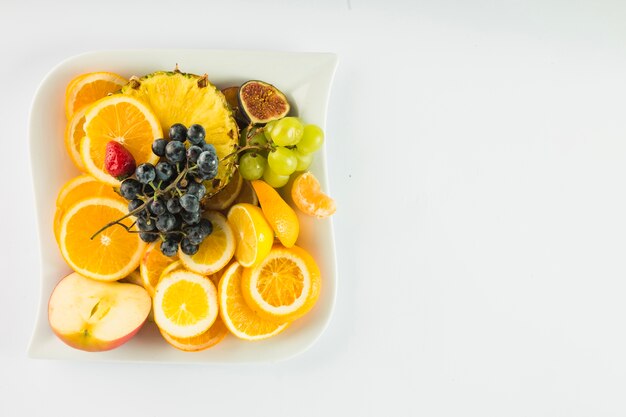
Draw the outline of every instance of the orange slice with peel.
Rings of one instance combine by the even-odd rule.
[[[81,157],[87,171],[99,180],[117,187],[121,183],[105,170],[105,151],[108,142],[115,141],[123,145],[133,156],[137,165],[148,162],[154,164],[158,161],[159,157],[153,153],[151,147],[154,140],[162,136],[161,126],[157,117],[150,107],[133,97],[122,95],[112,95],[99,100],[93,104],[86,110],[84,127],[85,135],[82,139],[80,149]]]
[[[233,176],[227,185],[215,195],[205,200],[203,205],[205,209],[214,210],[224,210],[231,206],[234,201],[238,196],[242,188],[243,180],[238,170],[235,170]]]
[[[199,274],[183,270],[177,270],[163,277],[156,286],[153,304],[155,322],[159,328],[172,336],[180,338],[188,338],[200,335],[208,330],[215,321],[218,314],[217,291],[215,286],[211,280]]]
[[[242,203],[232,206],[228,213],[228,222],[234,229],[237,242],[236,243],[235,257],[240,264],[245,267],[249,267],[263,260],[270,251],[273,244],[274,237],[274,233],[264,216],[260,208],[246,203]]]
[[[153,297],[155,293],[155,288],[159,281],[165,269],[178,260],[177,256],[172,257],[164,256],[160,249],[160,240],[147,245],[142,257],[139,265],[142,282],[142,284],[147,290],[151,297]]]
[[[242,294],[242,275],[244,268],[237,262],[233,262],[224,272],[218,286],[218,296],[220,311],[220,315],[224,323],[231,333],[241,339],[252,341],[262,340],[277,335],[288,327],[289,322],[279,323],[261,318],[246,304]]]
[[[117,199],[106,197],[93,197],[82,200],[70,207],[61,219],[59,235],[59,245],[62,255],[70,267],[84,276],[101,281],[115,281],[125,277],[138,267],[145,244],[139,237],[139,233],[129,233],[124,227],[137,232],[136,226],[131,226],[132,220],[127,218],[120,221],[125,227],[114,225],[102,231],[92,239],[93,235],[102,227],[109,223],[117,220],[127,214],[127,205]]]
[[[68,85],[66,89],[65,110],[67,119],[71,120],[74,114],[88,105],[108,95],[121,89],[128,81],[119,75],[111,72],[93,72],[80,75],[74,78]]]
[[[258,199],[249,181],[247,180],[243,180],[242,188],[239,194],[233,203],[235,204],[240,203],[248,203],[257,206],[259,203]]]
[[[63,185],[58,194],[56,202],[56,210],[53,224],[55,236],[58,242],[61,219],[68,208],[80,201],[90,197],[109,197],[125,203],[127,202],[118,194],[114,190],[111,186],[100,182],[88,174],[83,174],[69,180]]]
[[[258,198],[263,213],[281,243],[286,247],[290,247],[294,246],[299,234],[299,220],[294,210],[288,205],[274,188],[262,180],[254,180],[251,184]]]
[[[88,107],[83,107],[75,113],[67,123],[65,133],[65,144],[67,152],[75,166],[81,171],[85,171],[86,169],[80,155],[80,145],[82,138],[86,135],[83,128],[85,120],[85,112]]]
[[[197,252],[193,255],[187,255],[179,248],[179,257],[182,263],[188,270],[205,275],[216,273],[222,269],[229,263],[235,252],[236,244],[235,236],[232,228],[227,221],[226,217],[217,211],[208,211],[203,213],[203,217],[207,218],[213,224],[213,232],[202,241]]]
[[[310,311],[319,297],[321,286],[320,270],[312,256],[303,249],[296,246],[286,248],[280,245],[276,245],[265,259],[258,265],[244,270],[242,278],[242,294],[247,304],[262,318],[279,322],[293,321]]]
[[[299,210],[308,215],[314,216],[318,218],[325,218],[335,213],[336,207],[334,200],[322,192],[320,184],[313,174],[309,172],[305,172],[297,177],[293,182],[291,190],[291,198]]]
[[[201,334],[196,336],[185,338],[176,337],[169,334],[163,330],[159,329],[162,336],[170,345],[180,350],[190,352],[201,351],[207,349],[216,345],[223,340],[229,331],[218,314],[215,321],[208,330]]]

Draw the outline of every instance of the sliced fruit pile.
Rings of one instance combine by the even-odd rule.
[[[273,85],[256,80],[220,91],[205,77],[176,71],[158,72],[128,80],[107,71],[80,75],[69,83],[66,93],[66,114],[68,119],[65,140],[69,157],[82,173],[65,184],[58,194],[53,230],[62,255],[74,272],[61,280],[50,297],[49,320],[54,333],[68,345],[87,351],[110,350],[130,340],[147,320],[153,320],[167,344],[184,351],[200,351],[216,345],[230,333],[242,340],[255,341],[275,336],[312,309],[320,296],[321,272],[313,257],[297,244],[301,228],[297,211],[322,219],[335,213],[335,202],[322,192],[318,180],[307,170],[325,138],[321,129],[289,115],[291,107],[285,95]]]

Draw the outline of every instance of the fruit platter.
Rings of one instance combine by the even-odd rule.
[[[335,139],[325,133],[327,104],[337,59],[333,54],[186,50],[98,51],[70,58],[53,69],[42,82],[32,104],[29,129],[33,177],[39,228],[41,268],[41,294],[37,321],[29,349],[30,356],[39,358],[197,363],[262,362],[282,360],[304,352],[322,335],[332,315],[336,291],[336,270],[332,217],[337,208],[326,178],[326,144]]]

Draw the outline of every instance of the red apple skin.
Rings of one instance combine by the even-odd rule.
[[[142,287],[134,284],[113,282],[105,282],[92,280],[74,272],[64,278],[57,284],[50,297],[48,307],[48,313],[49,325],[57,337],[66,344],[71,347],[77,349],[90,352],[98,352],[111,350],[120,346],[127,342],[135,336],[145,323],[151,310],[151,299],[146,290]],[[53,309],[60,307],[52,305],[55,294],[67,281],[77,279],[85,285],[99,288],[121,286],[132,286],[135,292],[141,290],[143,304],[147,303],[148,308],[145,309],[145,314],[142,313],[142,319],[133,330],[126,332],[118,338],[107,340],[101,340],[94,335],[92,329],[98,326],[98,322],[90,323],[85,320],[81,321],[81,327],[79,331],[63,332],[59,330],[53,321]],[[113,304],[107,303],[107,312],[111,310]],[[99,293],[95,289],[94,294]],[[85,297],[92,295],[87,293]],[[114,289],[111,293],[115,293]]]
[[[136,329],[127,335],[115,340],[109,341],[102,341],[96,338],[87,330],[81,333],[63,334],[58,332],[51,326],[53,331],[59,339],[72,348],[90,352],[98,352],[112,350],[122,345],[131,339],[142,328],[146,321],[145,319]]]

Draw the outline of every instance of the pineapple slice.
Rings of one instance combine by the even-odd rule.
[[[223,94],[213,85],[209,82],[206,75],[202,76],[183,73],[177,70],[170,72],[158,71],[139,78],[134,77],[122,88],[121,92],[135,97],[149,104],[158,117],[164,132],[167,132],[172,124],[181,123],[187,126],[194,124],[201,124],[206,130],[206,142],[214,145],[220,160],[217,177],[209,181],[205,181],[208,196],[214,195],[228,183],[234,171],[236,158],[232,157],[225,160],[223,158],[235,151],[238,143],[238,126]]]

